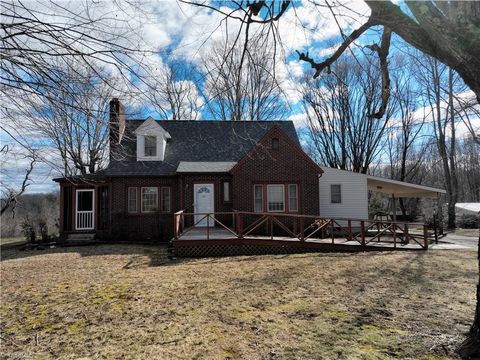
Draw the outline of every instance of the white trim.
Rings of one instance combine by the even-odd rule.
[[[160,189],[160,211],[164,213],[170,213],[171,211],[171,202],[172,204],[171,195],[171,187],[169,186],[162,186]],[[163,194],[164,189],[167,189],[168,191],[168,210],[163,210],[164,196],[164,192]]]
[[[152,186],[147,186],[145,187],[141,187],[140,196],[140,212],[145,214],[154,213],[155,211],[156,210],[144,211],[143,208],[143,189],[156,189],[156,209],[158,209],[158,205],[159,197],[158,187]]]
[[[76,189],[75,215],[75,230],[94,230],[95,226],[95,189]],[[78,211],[78,205],[79,203],[78,198],[78,194],[81,192],[92,192],[92,210],[88,211]],[[88,226],[82,226],[84,227],[79,226],[79,222]],[[92,224],[89,226],[87,225]]]
[[[162,127],[152,118],[150,117],[142,123],[134,132],[136,134],[137,148],[137,161],[163,161],[167,144],[167,140],[171,138],[170,134]],[[156,156],[145,156],[144,149],[145,136],[156,136],[157,141],[156,142],[157,147],[156,152]]]
[[[284,213],[286,208],[286,203],[285,194],[286,196],[285,189],[285,184],[267,184],[266,199],[266,207],[267,212],[276,213]],[[283,189],[283,209],[281,210],[270,210],[269,205],[269,187],[273,187],[271,186],[281,186]]]
[[[253,212],[263,213],[264,211],[264,185],[262,184],[253,184]],[[256,211],[255,207],[256,199],[256,188],[257,186],[260,187],[261,191],[260,190],[261,198],[261,209],[260,211]]]
[[[131,214],[133,213],[137,213],[138,211],[138,187],[134,187],[128,187],[127,190],[127,212]],[[135,209],[134,211],[130,211],[130,189],[135,189]]]
[[[299,210],[299,198],[298,200],[299,193],[298,188],[298,184],[288,184],[288,211],[291,212],[298,212]],[[295,186],[295,194],[296,210],[292,210],[290,204],[290,186]]]

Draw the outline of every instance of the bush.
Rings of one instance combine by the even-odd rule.
[[[35,242],[36,240],[36,233],[35,228],[32,222],[27,218],[21,223],[21,225],[22,233],[27,241],[31,242]]]
[[[470,214],[463,214],[458,217],[457,216],[456,226],[460,228],[471,229],[476,229],[480,227],[480,215]]]
[[[41,240],[44,242],[48,242],[50,239],[48,232],[48,228],[47,224],[44,220],[40,220],[38,224],[39,234],[40,232]]]

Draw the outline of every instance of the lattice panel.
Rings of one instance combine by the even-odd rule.
[[[176,257],[216,257],[227,256],[250,255],[282,254],[301,253],[318,251],[318,249],[307,248],[286,246],[273,246],[249,244],[227,244],[223,245],[219,244],[217,245],[179,246],[175,246],[174,251]]]

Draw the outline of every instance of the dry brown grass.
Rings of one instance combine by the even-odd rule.
[[[478,276],[474,251],[446,251],[342,254],[314,254],[261,256],[169,261],[163,248],[143,246],[106,246],[24,251],[11,249],[3,252],[1,321],[3,358],[73,358],[236,359],[379,359],[398,358],[431,359],[452,358],[454,348],[462,339],[473,317],[475,284]]]

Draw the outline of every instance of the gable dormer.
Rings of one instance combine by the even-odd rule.
[[[146,121],[135,130],[137,149],[137,161],[163,161],[167,144],[167,140],[171,138],[170,134],[157,123],[153,118],[149,117]]]

